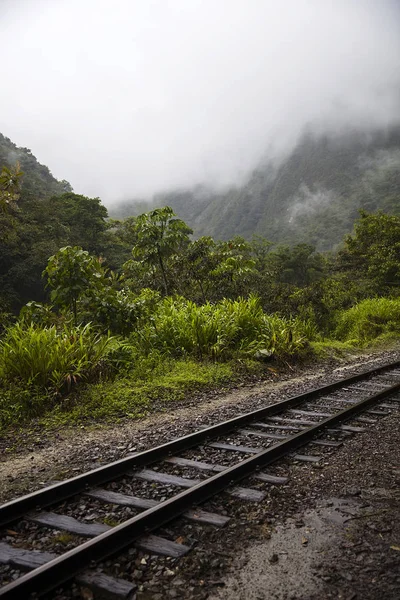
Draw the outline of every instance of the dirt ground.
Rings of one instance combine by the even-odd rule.
[[[257,541],[247,544],[244,540],[236,539],[236,547],[248,546],[233,558],[217,588],[208,595],[209,600],[319,600],[324,598],[386,600],[394,600],[400,598],[400,429],[400,409],[397,413],[385,418],[374,433],[359,434],[336,452],[320,472],[305,471],[286,492],[279,492],[279,512],[266,517],[270,530],[263,541],[261,535],[257,535]]]

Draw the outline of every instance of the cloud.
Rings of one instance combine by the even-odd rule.
[[[150,195],[163,190],[205,182],[215,186],[236,183],[267,154],[276,154],[292,147],[305,124],[334,131],[349,125],[369,129],[388,126],[400,117],[400,6],[397,0],[281,0],[113,0],[2,0],[2,18],[0,22],[0,52],[3,57],[0,105],[0,131],[20,145],[30,147],[39,160],[48,165],[57,178],[69,180],[77,192],[100,197],[108,204],[124,198]]]
[[[333,203],[338,196],[339,195],[332,190],[327,190],[322,186],[316,185],[314,190],[312,190],[305,184],[301,184],[296,195],[292,197],[292,202],[288,211],[288,222],[291,224],[295,222],[298,216],[310,215],[323,208]]]

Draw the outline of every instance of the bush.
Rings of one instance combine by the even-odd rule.
[[[107,357],[116,346],[115,339],[95,333],[90,325],[74,327],[64,326],[60,331],[54,326],[47,327],[31,323],[27,325],[19,322],[8,329],[4,337],[0,342],[0,377],[7,382],[19,382],[29,388],[34,387],[49,391],[57,395],[62,395],[69,392],[79,381],[95,381],[108,374],[109,364]]]
[[[275,316],[268,316],[264,314],[258,298],[252,296],[248,299],[231,300],[225,299],[215,305],[208,303],[199,307],[194,303],[183,298],[166,298],[161,304],[159,309],[143,328],[139,335],[142,351],[149,352],[156,349],[174,356],[192,356],[200,358],[226,359],[233,356],[253,355],[261,351],[281,356],[295,354],[304,348],[307,342],[304,333],[304,324],[298,320],[286,319]]]
[[[356,340],[361,343],[366,343],[372,341],[381,335],[393,332],[399,334],[400,332],[400,299],[378,298],[364,300],[348,310],[342,312],[338,317],[338,323],[335,334],[338,339],[345,340]]]

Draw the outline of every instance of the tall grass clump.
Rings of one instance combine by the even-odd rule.
[[[140,343],[143,351],[149,352],[155,349],[173,356],[192,356],[199,359],[210,358],[216,360],[221,360],[240,355],[254,355],[261,351],[277,355],[288,355],[297,353],[305,347],[307,341],[300,321],[265,315],[257,297],[251,296],[247,299],[230,300],[225,299],[214,305],[209,303],[199,306],[183,298],[165,298],[153,318],[145,324],[140,333]]]
[[[90,324],[83,326],[72,327],[66,325],[60,330],[55,326],[43,326],[32,323],[28,325],[18,322],[7,330],[4,336],[0,341],[0,378],[9,383],[20,383],[26,388],[35,388],[45,390],[57,396],[67,393],[80,381],[98,381],[106,372],[109,367],[107,357],[115,347],[113,338],[95,332]]]
[[[337,338],[341,340],[355,340],[363,344],[370,342],[383,335],[392,333],[396,334],[400,334],[400,298],[395,299],[385,298],[375,298],[364,300],[351,308],[339,314],[335,333]]]

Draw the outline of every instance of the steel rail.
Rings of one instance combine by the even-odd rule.
[[[0,506],[0,527],[8,525],[30,511],[57,503],[86,490],[90,487],[100,485],[119,477],[131,469],[147,466],[161,460],[169,455],[189,449],[213,437],[217,437],[245,424],[253,420],[271,416],[301,404],[307,400],[319,395],[331,392],[364,379],[369,376],[383,372],[400,366],[400,360],[375,368],[308,391],[277,403],[239,416],[195,432],[132,456],[121,459],[71,478],[15,499]]]
[[[41,595],[60,586],[95,561],[103,560],[131,545],[137,538],[161,526],[180,515],[192,505],[201,503],[230,485],[250,475],[259,468],[273,463],[312,440],[316,435],[337,424],[348,420],[353,416],[386,397],[400,390],[400,382],[373,395],[302,431],[219,473],[134,517],[106,532],[73,549],[0,589],[0,598],[8,600],[20,600],[34,593]]]

